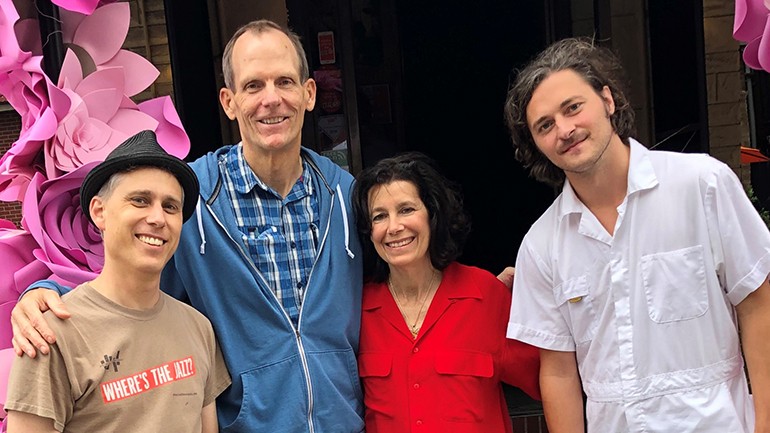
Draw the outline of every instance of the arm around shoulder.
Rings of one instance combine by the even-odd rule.
[[[32,284],[22,295],[18,302],[11,312],[11,322],[13,334],[12,342],[14,350],[19,357],[25,354],[33,358],[37,355],[36,349],[43,354],[49,354],[48,344],[53,344],[57,338],[43,317],[43,312],[50,310],[59,318],[66,319],[70,317],[70,313],[60,298],[60,293],[66,293],[71,289],[49,280],[44,280]]]

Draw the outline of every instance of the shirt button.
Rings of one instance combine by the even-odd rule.
[[[418,389],[420,388],[420,384],[416,383],[413,386],[414,389]]]
[[[421,426],[423,424],[422,420],[417,420],[415,424],[418,426]]]
[[[291,248],[294,249],[296,248],[296,244],[293,240],[290,244]]]
[[[414,347],[416,348],[413,348],[413,353],[415,353],[419,352],[419,348],[418,347]]]
[[[297,288],[301,289],[303,287],[303,283],[301,281],[297,283]]]

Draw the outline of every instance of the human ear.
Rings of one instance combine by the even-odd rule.
[[[91,218],[96,226],[100,231],[104,231],[106,227],[104,223],[104,202],[100,196],[94,196],[91,200],[89,206],[89,210]]]
[[[307,100],[306,109],[308,111],[312,111],[314,108],[316,100],[316,91],[317,93],[316,83],[313,78],[309,78],[304,84],[303,86],[308,98]]]
[[[605,85],[602,89],[600,95],[604,103],[606,112],[608,117],[615,113],[615,105],[613,96],[611,91],[609,87]]]
[[[234,93],[228,88],[224,87],[220,89],[219,96],[219,100],[222,107],[225,113],[230,120],[235,120],[236,117],[234,109],[232,107],[234,100]]]

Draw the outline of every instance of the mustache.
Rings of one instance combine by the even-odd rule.
[[[575,130],[568,138],[562,139],[559,148],[559,152],[562,153],[566,151],[576,143],[584,140],[590,136],[589,132],[587,130],[581,129],[579,130]]]

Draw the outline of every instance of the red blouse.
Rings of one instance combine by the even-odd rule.
[[[447,267],[415,341],[385,283],[368,284],[364,287],[360,345],[358,363],[364,391],[366,433],[452,433],[511,433],[512,427],[500,381],[520,388],[536,399],[540,399],[538,380],[539,356],[536,347],[505,337],[511,300],[511,291],[492,274],[479,268],[453,263]]]

